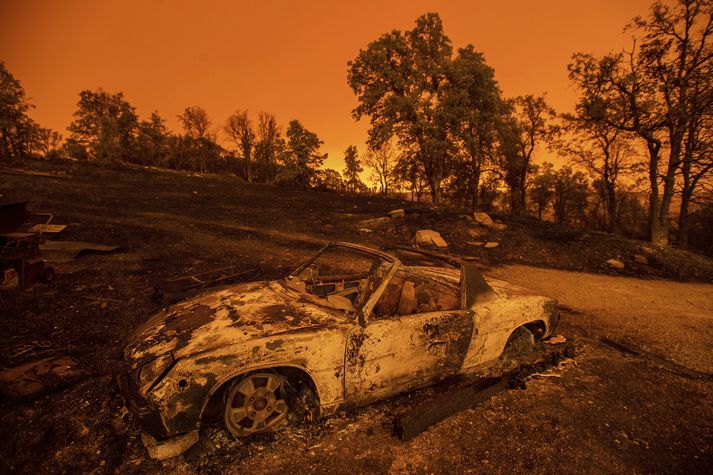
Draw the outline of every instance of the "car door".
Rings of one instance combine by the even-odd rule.
[[[470,312],[456,308],[444,307],[460,307],[459,291],[456,285],[445,304],[434,303],[435,309],[420,304],[415,308],[380,312],[378,303],[364,327],[354,326],[347,339],[345,357],[345,398],[348,403],[365,403],[393,395],[407,390],[425,386],[457,373],[461,368],[472,338],[474,320]],[[379,303],[385,303],[384,308],[389,306],[389,299],[403,303],[403,298],[393,299],[393,290],[401,293],[404,286],[422,289],[439,287],[428,279],[405,272],[397,272],[380,298]]]

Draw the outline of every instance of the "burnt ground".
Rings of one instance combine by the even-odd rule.
[[[79,164],[40,164],[31,169],[0,172],[0,201],[30,200],[30,210],[53,212],[54,222],[70,225],[59,238],[120,245],[117,254],[83,256],[73,262],[56,265],[57,280],[25,292],[0,293],[0,365],[10,365],[10,349],[36,342],[39,350],[28,358],[69,352],[88,374],[77,382],[32,400],[0,402],[0,471],[10,473],[65,472],[119,473],[206,472],[411,472],[631,472],[709,473],[713,462],[713,381],[713,320],[713,261],[697,254],[659,248],[605,234],[581,232],[528,220],[513,221],[500,216],[509,228],[499,232],[478,228],[465,218],[465,211],[329,193],[306,192],[242,183],[239,179],[137,169],[113,170]],[[228,265],[254,270],[255,278],[268,279],[283,275],[327,240],[341,240],[372,244],[408,241],[416,229],[429,227],[440,231],[455,253],[476,258],[488,272],[557,298],[563,304],[559,332],[577,345],[577,356],[546,375],[529,379],[523,389],[506,391],[483,404],[450,417],[407,443],[393,436],[394,419],[462,383],[457,382],[408,394],[304,427],[289,427],[272,435],[235,441],[218,426],[205,428],[200,443],[183,456],[163,462],[148,459],[131,416],[125,409],[113,379],[124,338],[161,305],[152,301],[151,279]],[[403,207],[416,208],[404,218],[378,220],[389,210]],[[640,351],[638,356],[602,343],[604,337]],[[466,243],[477,240],[501,242],[496,249],[482,249]],[[614,272],[603,262],[612,257],[624,261],[625,269]],[[475,226],[485,237],[471,238],[468,229]],[[636,263],[635,254],[646,256],[648,264]]]

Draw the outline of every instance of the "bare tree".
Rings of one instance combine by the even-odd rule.
[[[238,110],[229,117],[223,129],[229,137],[241,151],[245,166],[246,178],[248,182],[252,182],[252,157],[256,135],[252,127],[251,121],[249,120],[247,110],[243,111]]]
[[[197,140],[202,139],[206,139],[213,140],[214,138],[210,132],[211,122],[207,113],[204,109],[198,106],[191,106],[186,108],[182,114],[177,117],[181,122],[187,136]]]
[[[276,166],[277,158],[282,140],[280,127],[278,125],[274,115],[264,112],[260,112],[258,120],[257,131],[256,157],[263,169],[263,175],[264,181],[270,183],[274,182],[276,174]]]
[[[388,196],[389,189],[394,181],[397,162],[397,152],[391,140],[386,142],[379,148],[375,149],[369,148],[364,157],[364,163],[372,173],[372,180],[379,185],[381,193]]]
[[[554,145],[570,162],[585,169],[601,188],[602,196],[606,209],[606,227],[609,232],[620,232],[620,219],[619,214],[620,204],[621,181],[623,177],[641,169],[641,164],[638,160],[638,155],[630,142],[633,138],[631,135],[602,121],[589,120],[586,116],[566,114],[562,116],[564,126],[562,130],[567,133],[565,139],[556,141]]]

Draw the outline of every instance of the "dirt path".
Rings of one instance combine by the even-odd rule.
[[[492,275],[532,289],[555,298],[572,314],[569,323],[597,337],[603,336],[629,343],[636,347],[665,357],[685,366],[708,373],[713,373],[713,285],[682,283],[659,280],[648,280],[537,268],[519,265],[511,265],[491,270]]]

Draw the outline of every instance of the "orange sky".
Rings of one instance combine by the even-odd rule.
[[[330,154],[326,166],[343,169],[343,150],[352,143],[364,150],[367,122],[355,123],[350,115],[356,101],[346,82],[346,64],[368,43],[391,29],[410,29],[418,16],[431,10],[439,13],[455,48],[471,43],[486,55],[506,96],[547,92],[550,103],[559,110],[571,109],[575,95],[567,80],[566,66],[573,52],[584,51],[601,54],[630,45],[630,35],[623,33],[623,27],[635,15],[646,15],[651,0],[517,0],[497,2],[492,0],[448,1],[252,1],[84,0],[0,0],[0,59],[21,82],[36,108],[31,114],[41,124],[65,133],[81,89],[121,90],[143,118],[157,109],[174,131],[180,129],[176,117],[187,105],[199,105],[207,110],[216,126],[237,108],[248,109],[255,119],[259,110],[272,111],[283,126],[295,117],[325,141],[323,150]]]

